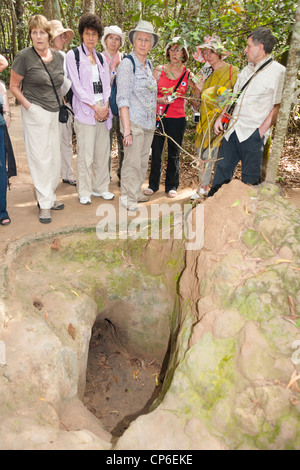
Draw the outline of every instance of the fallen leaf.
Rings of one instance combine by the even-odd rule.
[[[297,370],[294,370],[292,374],[291,378],[286,388],[288,389],[289,388],[292,386],[294,389],[295,390],[300,393],[300,388],[298,387],[297,380],[299,380],[300,379],[300,375],[296,375],[298,374]]]
[[[293,261],[286,259],[278,259],[275,263],[275,264],[284,263],[290,263]]]
[[[264,233],[263,231],[262,234],[262,235],[265,241],[270,245],[271,245],[271,242],[270,241]]]
[[[295,316],[295,307],[294,302],[292,296],[289,295],[288,298],[289,307],[291,315],[291,316]]]
[[[70,336],[71,336],[74,341],[76,337],[76,330],[72,324],[71,322],[68,326],[68,332]]]
[[[28,271],[32,271],[26,263],[25,267]]]
[[[240,204],[240,200],[238,200],[234,202],[231,206],[231,207],[235,207]]]
[[[117,384],[118,382],[118,378],[115,376],[113,376],[113,377],[116,382]]]
[[[79,296],[79,295],[76,291],[73,290],[70,292],[74,293],[78,298]]]
[[[244,210],[246,215],[249,215],[249,213],[246,205],[244,205]]]
[[[55,250],[59,250],[60,248],[60,240],[56,238],[53,242],[51,246],[51,249]]]

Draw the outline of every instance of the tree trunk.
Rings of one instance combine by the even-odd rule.
[[[284,87],[282,99],[275,131],[271,154],[269,160],[266,177],[266,181],[273,183],[275,183],[277,176],[278,167],[284,144],[289,119],[293,95],[295,88],[297,75],[300,63],[300,0],[298,0],[295,22],[291,42],[287,63]]]
[[[52,2],[51,0],[43,0],[43,15],[49,20],[53,19],[53,15]]]
[[[95,0],[85,0],[84,5],[84,12],[95,13]]]

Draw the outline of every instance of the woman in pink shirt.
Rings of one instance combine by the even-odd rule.
[[[81,204],[91,204],[91,195],[108,200],[113,198],[114,194],[108,191],[110,181],[108,165],[110,150],[110,140],[109,133],[112,126],[112,114],[109,107],[110,85],[110,78],[108,64],[102,55],[96,52],[96,47],[102,34],[102,25],[99,16],[91,13],[86,13],[79,19],[78,31],[83,43],[78,47],[79,55],[79,65],[78,70],[74,50],[67,52],[66,61],[68,75],[72,83],[73,98],[72,102],[74,114],[74,126],[77,142],[77,162],[76,177],[79,200]]]

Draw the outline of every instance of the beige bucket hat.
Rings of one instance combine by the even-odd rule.
[[[74,36],[74,32],[72,29],[64,28],[60,20],[51,20],[47,22],[50,26],[53,38],[52,37],[52,41],[61,34],[66,33],[67,37],[67,43],[70,44]]]
[[[132,46],[133,46],[133,34],[136,32],[143,32],[151,34],[154,38],[154,44],[152,48],[152,49],[156,47],[158,43],[159,39],[159,36],[154,32],[154,28],[150,22],[144,20],[140,20],[137,25],[135,29],[131,30],[128,34],[129,41]]]

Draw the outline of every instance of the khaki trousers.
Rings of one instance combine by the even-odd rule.
[[[138,197],[142,192],[141,187],[145,180],[148,167],[149,155],[154,133],[154,130],[146,130],[130,122],[133,143],[129,147],[124,146],[124,158],[121,170],[121,194],[122,198],[127,197],[127,204],[136,204]],[[121,123],[121,131],[123,134],[123,127]]]
[[[21,105],[23,129],[25,145],[29,168],[35,189],[38,202],[41,209],[50,209],[53,205],[56,199],[55,191],[59,181],[61,165],[60,146],[60,133],[58,116],[58,112],[50,112],[32,103],[28,111]]]
[[[90,125],[79,122],[75,118],[74,127],[76,133],[77,145],[77,153],[76,176],[78,194],[79,198],[84,197],[90,197],[93,192],[99,193],[108,191],[110,180],[108,164],[110,153],[110,140],[109,131],[106,129],[105,122],[98,122],[94,125]]]
[[[73,165],[73,156],[72,133],[72,122],[73,120],[70,114],[67,123],[59,123],[61,131],[61,179],[74,180]]]

